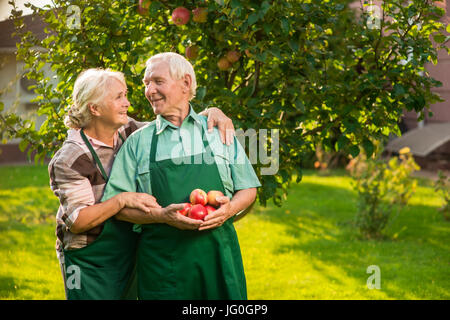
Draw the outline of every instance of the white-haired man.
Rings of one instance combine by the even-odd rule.
[[[162,219],[154,223],[143,225],[138,247],[137,263],[138,294],[140,299],[247,299],[245,275],[238,240],[233,224],[233,217],[254,202],[259,181],[242,147],[236,140],[229,146],[222,146],[217,129],[207,135],[207,120],[195,112],[189,102],[195,95],[196,81],[193,67],[183,56],[169,52],[155,55],[147,61],[144,79],[146,96],[158,118],[129,137],[116,158],[104,196],[105,200],[121,192],[137,190],[153,195],[168,215],[181,215],[177,210],[184,207],[180,203],[189,202],[189,196],[192,190],[201,189],[205,191],[216,190],[223,192],[224,197],[217,197],[220,207],[205,217],[204,221],[196,220],[198,228],[192,229],[171,226]]]

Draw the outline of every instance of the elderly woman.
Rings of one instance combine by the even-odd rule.
[[[90,69],[81,73],[74,84],[73,103],[64,122],[70,128],[67,139],[51,160],[49,166],[50,184],[53,191],[60,201],[60,205],[57,215],[57,254],[61,265],[67,299],[123,299],[129,288],[133,274],[138,233],[133,231],[133,223],[143,224],[158,221],[183,229],[197,229],[199,224],[179,215],[171,214],[170,209],[161,209],[154,197],[145,193],[127,192],[121,193],[103,202],[100,202],[116,154],[129,135],[147,123],[134,121],[126,115],[130,104],[127,98],[127,89],[124,74],[107,69]],[[233,124],[218,108],[212,108],[205,112],[210,118],[210,127],[218,125],[222,132],[223,141],[228,139]]]

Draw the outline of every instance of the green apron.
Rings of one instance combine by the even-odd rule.
[[[96,240],[87,246],[79,249],[68,250],[64,250],[64,264],[63,269],[66,292],[67,299],[72,300],[112,300],[128,298],[131,299],[137,299],[135,272],[136,252],[138,237],[139,235],[132,230],[133,224],[115,219],[111,216],[105,223],[102,231]],[[82,131],[81,135],[90,150],[95,162],[99,167],[106,182],[108,178],[98,157],[94,150]]]
[[[166,224],[156,224],[144,225],[139,242],[137,256],[138,291],[139,299],[247,299],[246,283],[240,249],[236,233],[233,224],[233,219],[228,219],[222,226],[211,230],[200,231],[196,230],[180,230]],[[222,182],[208,142],[205,137],[203,128],[202,133],[205,150],[204,154],[174,159],[169,159],[161,161],[155,161],[156,150],[159,136],[153,133],[150,154],[150,178],[152,191],[161,206],[165,207],[173,203],[189,202],[189,196],[192,190],[199,188],[207,192],[211,190],[218,190],[226,193]],[[208,163],[200,163],[203,158]]]

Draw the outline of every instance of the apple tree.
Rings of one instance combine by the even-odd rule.
[[[327,150],[341,151],[356,156],[362,149],[369,155],[375,150],[372,141],[383,139],[391,132],[399,133],[398,122],[404,110],[414,110],[424,115],[430,105],[441,98],[430,90],[441,84],[428,75],[424,66],[428,62],[436,63],[438,50],[449,40],[442,22],[438,22],[445,12],[431,0],[384,0],[376,13],[367,9],[366,1],[359,1],[363,9],[348,0],[279,0],[220,0],[198,1],[176,0],[172,1],[54,0],[55,7],[39,8],[29,5],[46,24],[46,37],[42,41],[26,30],[19,10],[14,9],[11,16],[21,40],[17,47],[18,57],[26,63],[29,78],[38,81],[34,87],[39,105],[39,114],[47,116],[47,121],[36,131],[32,122],[5,111],[0,114],[2,139],[22,138],[21,149],[37,150],[37,160],[50,156],[59,148],[66,135],[63,119],[69,105],[73,83],[82,70],[93,67],[107,67],[124,72],[128,83],[132,117],[142,120],[152,120],[154,116],[144,94],[142,81],[145,61],[152,55],[164,51],[173,51],[188,56],[197,74],[198,88],[194,104],[202,108],[206,106],[218,106],[234,120],[236,128],[262,130],[277,130],[279,142],[277,173],[268,175],[260,174],[264,164],[257,162],[255,167],[263,186],[259,191],[260,203],[265,204],[271,197],[277,205],[282,202],[294,177],[301,181],[303,162],[319,144]],[[57,81],[52,80],[44,71],[46,64],[57,75]],[[274,143],[269,139],[267,145],[269,154]]]

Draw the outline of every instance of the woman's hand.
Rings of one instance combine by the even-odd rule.
[[[208,132],[212,132],[213,129],[216,125],[219,131],[222,143],[229,145],[233,143],[234,139],[235,129],[232,120],[225,115],[220,109],[215,107],[211,107],[199,113],[208,117],[207,124],[208,122]]]
[[[124,192],[118,195],[121,204],[122,208],[129,208],[138,209],[146,213],[150,213],[150,209],[155,208],[162,208],[157,202],[156,198],[151,195],[144,193],[128,192]]]

